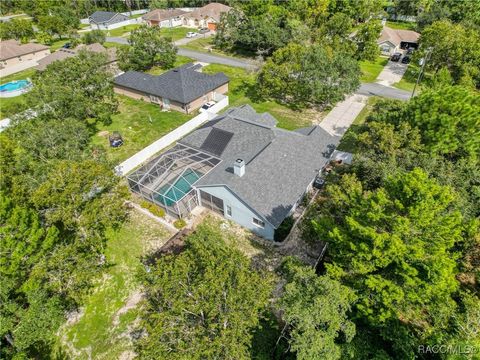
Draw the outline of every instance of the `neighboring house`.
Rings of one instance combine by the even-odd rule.
[[[44,45],[33,43],[22,44],[16,40],[6,40],[4,41],[0,41],[0,69],[2,76],[17,72],[28,68],[36,66],[39,60],[49,55],[50,51],[49,47]]]
[[[142,16],[142,19],[150,26],[154,26],[171,28],[172,27],[181,26],[183,22],[182,21],[182,15],[186,14],[187,12],[180,9],[156,9]]]
[[[38,61],[38,65],[36,68],[41,71],[45,70],[47,66],[56,61],[62,61],[68,58],[72,57],[77,56],[80,50],[85,50],[97,53],[102,53],[107,55],[107,61],[106,65],[110,67],[116,72],[116,48],[111,48],[107,49],[99,43],[93,43],[95,44],[86,45],[82,44],[73,49],[66,49],[62,48],[58,50],[44,58]]]
[[[191,27],[208,28],[215,32],[217,24],[220,20],[221,14],[229,12],[232,8],[223,4],[217,3],[209,3],[208,5],[204,6],[184,15],[183,18],[183,24],[186,26]]]
[[[171,109],[186,113],[190,113],[201,107],[204,103],[213,100],[217,100],[218,96],[227,92],[229,79],[222,73],[218,73],[213,75],[205,74],[200,71],[202,67],[200,64],[187,63],[187,64],[169,71],[160,75],[152,75],[136,71],[128,71],[118,76],[114,80],[114,91],[119,94],[125,95],[137,99],[142,99],[159,105],[166,110]]]
[[[264,238],[273,240],[275,231],[285,218],[291,215],[311,187],[316,176],[330,159],[328,148],[339,139],[317,126],[288,131],[276,127],[277,120],[268,113],[259,114],[249,105],[230,109],[211,120],[179,141],[175,146],[155,157],[127,177],[130,189],[141,196],[165,209],[166,213],[175,217],[187,217],[196,206],[203,206],[249,229]]]
[[[384,26],[381,33],[380,37],[377,42],[381,52],[384,55],[391,55],[401,49],[417,48],[420,34],[414,31],[408,30],[393,29],[386,26]]]
[[[123,25],[119,23],[126,23],[130,20],[129,17],[120,13],[103,11],[95,11],[89,18],[89,22],[93,30],[94,28],[104,30],[115,28],[117,24],[118,25]]]

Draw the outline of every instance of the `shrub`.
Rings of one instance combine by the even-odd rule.
[[[285,218],[278,228],[275,232],[274,237],[274,241],[279,242],[283,241],[288,235],[290,232],[295,222],[294,218],[290,216],[286,218]]]
[[[174,225],[175,228],[180,229],[181,229],[186,226],[186,224],[185,220],[181,219],[179,219],[175,221],[173,225]]]
[[[165,210],[156,205],[152,203],[145,200],[143,200],[140,204],[141,206],[149,211],[154,215],[158,217],[162,217],[162,219],[165,215]]]

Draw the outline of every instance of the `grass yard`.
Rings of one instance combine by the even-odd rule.
[[[197,51],[215,54],[223,56],[232,56],[240,58],[249,59],[254,58],[254,54],[250,53],[235,51],[237,52],[228,52],[215,48],[213,44],[213,40],[214,36],[204,37],[200,34],[197,39],[190,42],[186,44],[181,46],[181,47]]]
[[[391,28],[394,29],[407,30],[411,30],[415,31],[416,25],[417,24],[413,22],[397,21],[387,21],[386,25]]]
[[[191,59],[191,58],[179,55],[178,54],[173,68],[178,67],[190,62],[194,62],[196,60]],[[159,75],[171,69],[164,69],[160,67],[153,67],[145,72],[154,75]]]
[[[203,68],[204,73],[213,73],[222,72],[230,78],[229,89],[228,93],[230,106],[239,106],[245,104],[249,104],[258,112],[268,112],[272,115],[279,121],[278,126],[279,127],[291,130],[312,125],[312,123],[318,123],[323,113],[310,109],[299,111],[295,111],[284,105],[271,101],[265,101],[260,99],[255,93],[255,78],[254,74],[250,73],[243,69],[217,64],[211,64]]]
[[[22,111],[26,109],[25,98],[27,97],[24,95],[14,97],[10,98],[0,98],[0,119],[8,117]],[[4,84],[11,81],[27,79],[28,78],[32,78],[36,71],[35,69],[31,68],[0,78],[0,84]]]
[[[137,28],[141,26],[140,24],[132,24],[110,30],[101,30],[107,35],[105,36],[116,37],[120,37],[124,36],[128,33]]]
[[[162,112],[159,106],[146,102],[119,95],[119,113],[112,116],[112,122],[109,126],[104,126],[100,124],[97,127],[98,133],[94,135],[92,140],[95,145],[102,146],[107,151],[107,155],[109,159],[116,163],[123,161],[159,138],[191,119],[195,114],[187,115],[176,111]],[[124,139],[124,144],[118,148],[112,148],[109,146],[108,133],[113,131],[119,131]]]
[[[356,138],[361,127],[365,122],[368,116],[372,111],[375,104],[383,98],[380,97],[372,96],[368,98],[366,106],[363,108],[354,121],[341,140],[338,146],[338,150],[350,152],[355,153]]]
[[[117,231],[109,231],[105,254],[110,266],[98,281],[93,291],[86,300],[84,308],[77,321],[67,322],[60,330],[61,337],[60,341],[62,349],[74,358],[79,359],[107,359],[132,358],[127,356],[132,354],[132,344],[129,334],[134,327],[138,312],[138,303],[141,299],[141,293],[136,275],[141,267],[140,257],[152,249],[160,247],[170,237],[170,233],[160,224],[149,218],[133,210],[130,219]]]
[[[362,82],[374,82],[380,73],[388,62],[388,58],[379,56],[373,62],[369,61],[360,61],[359,63],[362,74],[361,79]]]
[[[161,28],[160,30],[162,35],[166,37],[170,37],[175,41],[186,37],[187,32],[194,32],[198,29],[183,27],[175,27],[173,28]]]
[[[71,39],[66,38],[68,39],[57,40],[53,42],[50,46],[50,51],[53,52],[56,50],[60,49],[62,46],[69,42],[71,42]]]
[[[411,62],[408,67],[405,73],[400,82],[393,84],[394,87],[411,92],[415,86],[420,69],[418,65]],[[423,76],[422,82],[428,81],[430,75],[426,72]],[[421,82],[416,90],[416,93],[421,91],[422,87]]]

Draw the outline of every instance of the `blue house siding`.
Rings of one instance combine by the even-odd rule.
[[[235,222],[257,234],[260,236],[269,240],[273,240],[275,231],[274,227],[270,224],[262,217],[257,214],[247,206],[235,195],[226,187],[221,185],[219,186],[206,186],[198,187],[198,189],[223,200],[224,204],[224,217]],[[266,224],[263,228],[258,226],[253,223],[253,218],[261,220]],[[227,213],[227,206],[231,206],[232,214],[230,217]],[[200,195],[198,197],[200,200]]]

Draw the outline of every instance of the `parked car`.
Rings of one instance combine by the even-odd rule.
[[[65,43],[62,47],[62,48],[69,49],[73,46],[72,45],[70,42]]]
[[[317,175],[314,181],[313,186],[314,187],[318,189],[322,189],[325,185],[325,179],[320,176],[322,175]]]
[[[404,64],[408,64],[410,61],[410,57],[408,56],[404,56],[402,60],[400,61]]]
[[[400,53],[395,53],[391,56],[390,60],[394,62],[398,62],[400,59],[402,54]]]
[[[203,112],[206,111],[215,105],[215,101],[210,101],[208,102],[203,105],[202,106],[199,110],[199,112]]]
[[[187,38],[192,38],[198,35],[198,33],[194,32],[188,32],[186,35]]]
[[[413,48],[408,48],[407,52],[407,56],[408,55],[414,54],[413,53],[415,49]]]
[[[211,30],[207,28],[200,28],[199,31],[200,34],[204,34],[209,32]]]

